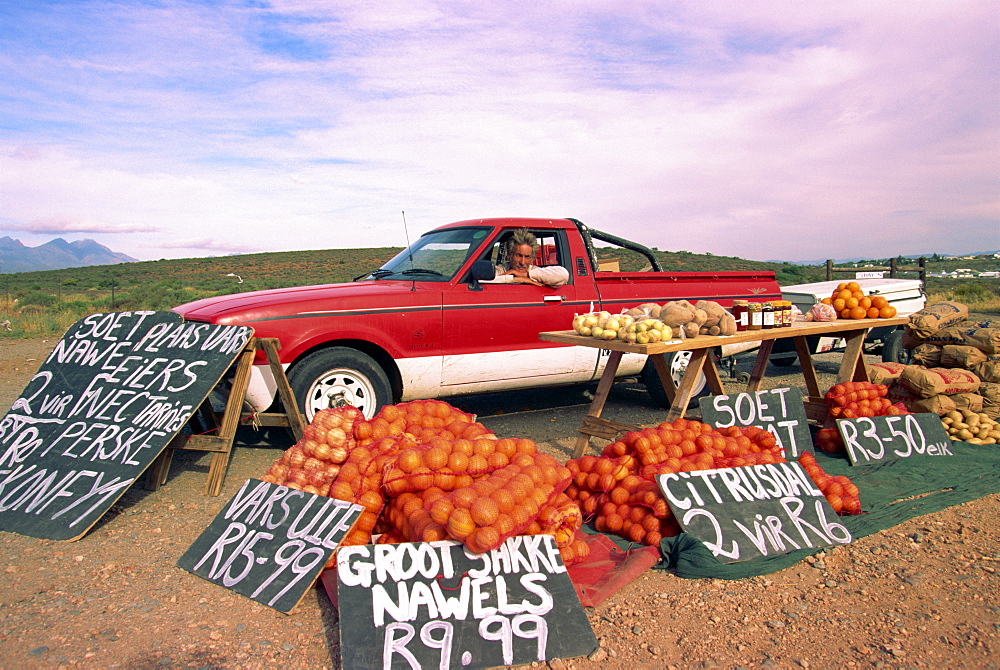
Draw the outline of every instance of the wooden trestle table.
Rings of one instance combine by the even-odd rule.
[[[614,440],[622,431],[633,430],[638,427],[602,419],[601,414],[617,372],[622,355],[627,352],[650,356],[671,404],[666,415],[667,422],[683,417],[690,402],[700,374],[704,372],[711,394],[726,394],[712,354],[713,348],[728,344],[760,342],[759,350],[745,391],[759,391],[775,340],[791,337],[797,353],[806,390],[806,415],[813,421],[824,421],[827,407],[823,399],[806,338],[812,336],[845,338],[846,346],[837,376],[838,383],[869,380],[863,356],[865,336],[870,328],[906,324],[908,319],[907,315],[883,319],[838,320],[831,322],[795,322],[789,327],[739,332],[732,336],[707,336],[645,344],[628,343],[620,340],[600,340],[579,335],[572,330],[541,332],[538,337],[544,341],[597,348],[609,351],[608,360],[599,382],[595,396],[581,426],[573,457],[578,458],[583,455],[592,437]],[[664,354],[690,350],[691,358],[679,385],[675,389]]]

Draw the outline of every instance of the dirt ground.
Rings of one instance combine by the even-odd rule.
[[[877,668],[944,667],[997,668],[1000,661],[1000,541],[998,535],[1000,495],[994,495],[918,518],[766,576],[736,581],[680,579],[668,570],[652,570],[587,614],[601,646],[591,657],[550,661],[552,668]],[[329,668],[338,666],[338,614],[321,588],[310,589],[292,615],[281,614],[181,570],[174,564],[246,478],[260,476],[291,442],[280,434],[242,429],[221,497],[203,496],[209,457],[192,452],[178,452],[167,484],[155,493],[133,486],[86,536],[75,542],[54,542],[0,532],[3,584],[0,596],[0,668],[171,668]],[[474,406],[483,423],[502,436],[534,438],[548,452],[567,459],[587,403],[584,388],[530,397],[485,400]],[[0,409],[9,408],[55,341],[0,339]],[[604,416],[653,426],[663,416],[640,390],[624,385],[614,392]],[[524,412],[561,393],[565,406]]]

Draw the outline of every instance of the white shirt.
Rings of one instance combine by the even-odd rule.
[[[551,287],[559,287],[569,282],[569,273],[563,266],[555,265],[542,267],[533,265],[529,267],[528,274],[529,278],[541,284]],[[508,271],[504,268],[498,265],[496,270],[497,274],[492,283],[515,283],[516,276],[509,274],[500,274]]]

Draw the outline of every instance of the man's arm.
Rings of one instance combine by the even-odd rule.
[[[550,287],[559,287],[569,282],[569,275],[568,271],[565,267],[557,265],[543,267],[533,266],[529,269],[529,278],[538,283]]]

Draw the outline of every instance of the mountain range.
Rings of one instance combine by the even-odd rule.
[[[56,238],[36,247],[27,247],[16,239],[7,236],[0,238],[0,272],[7,274],[11,273],[50,270],[133,262],[137,260],[125,254],[115,252],[91,239],[68,242],[62,238]]]

